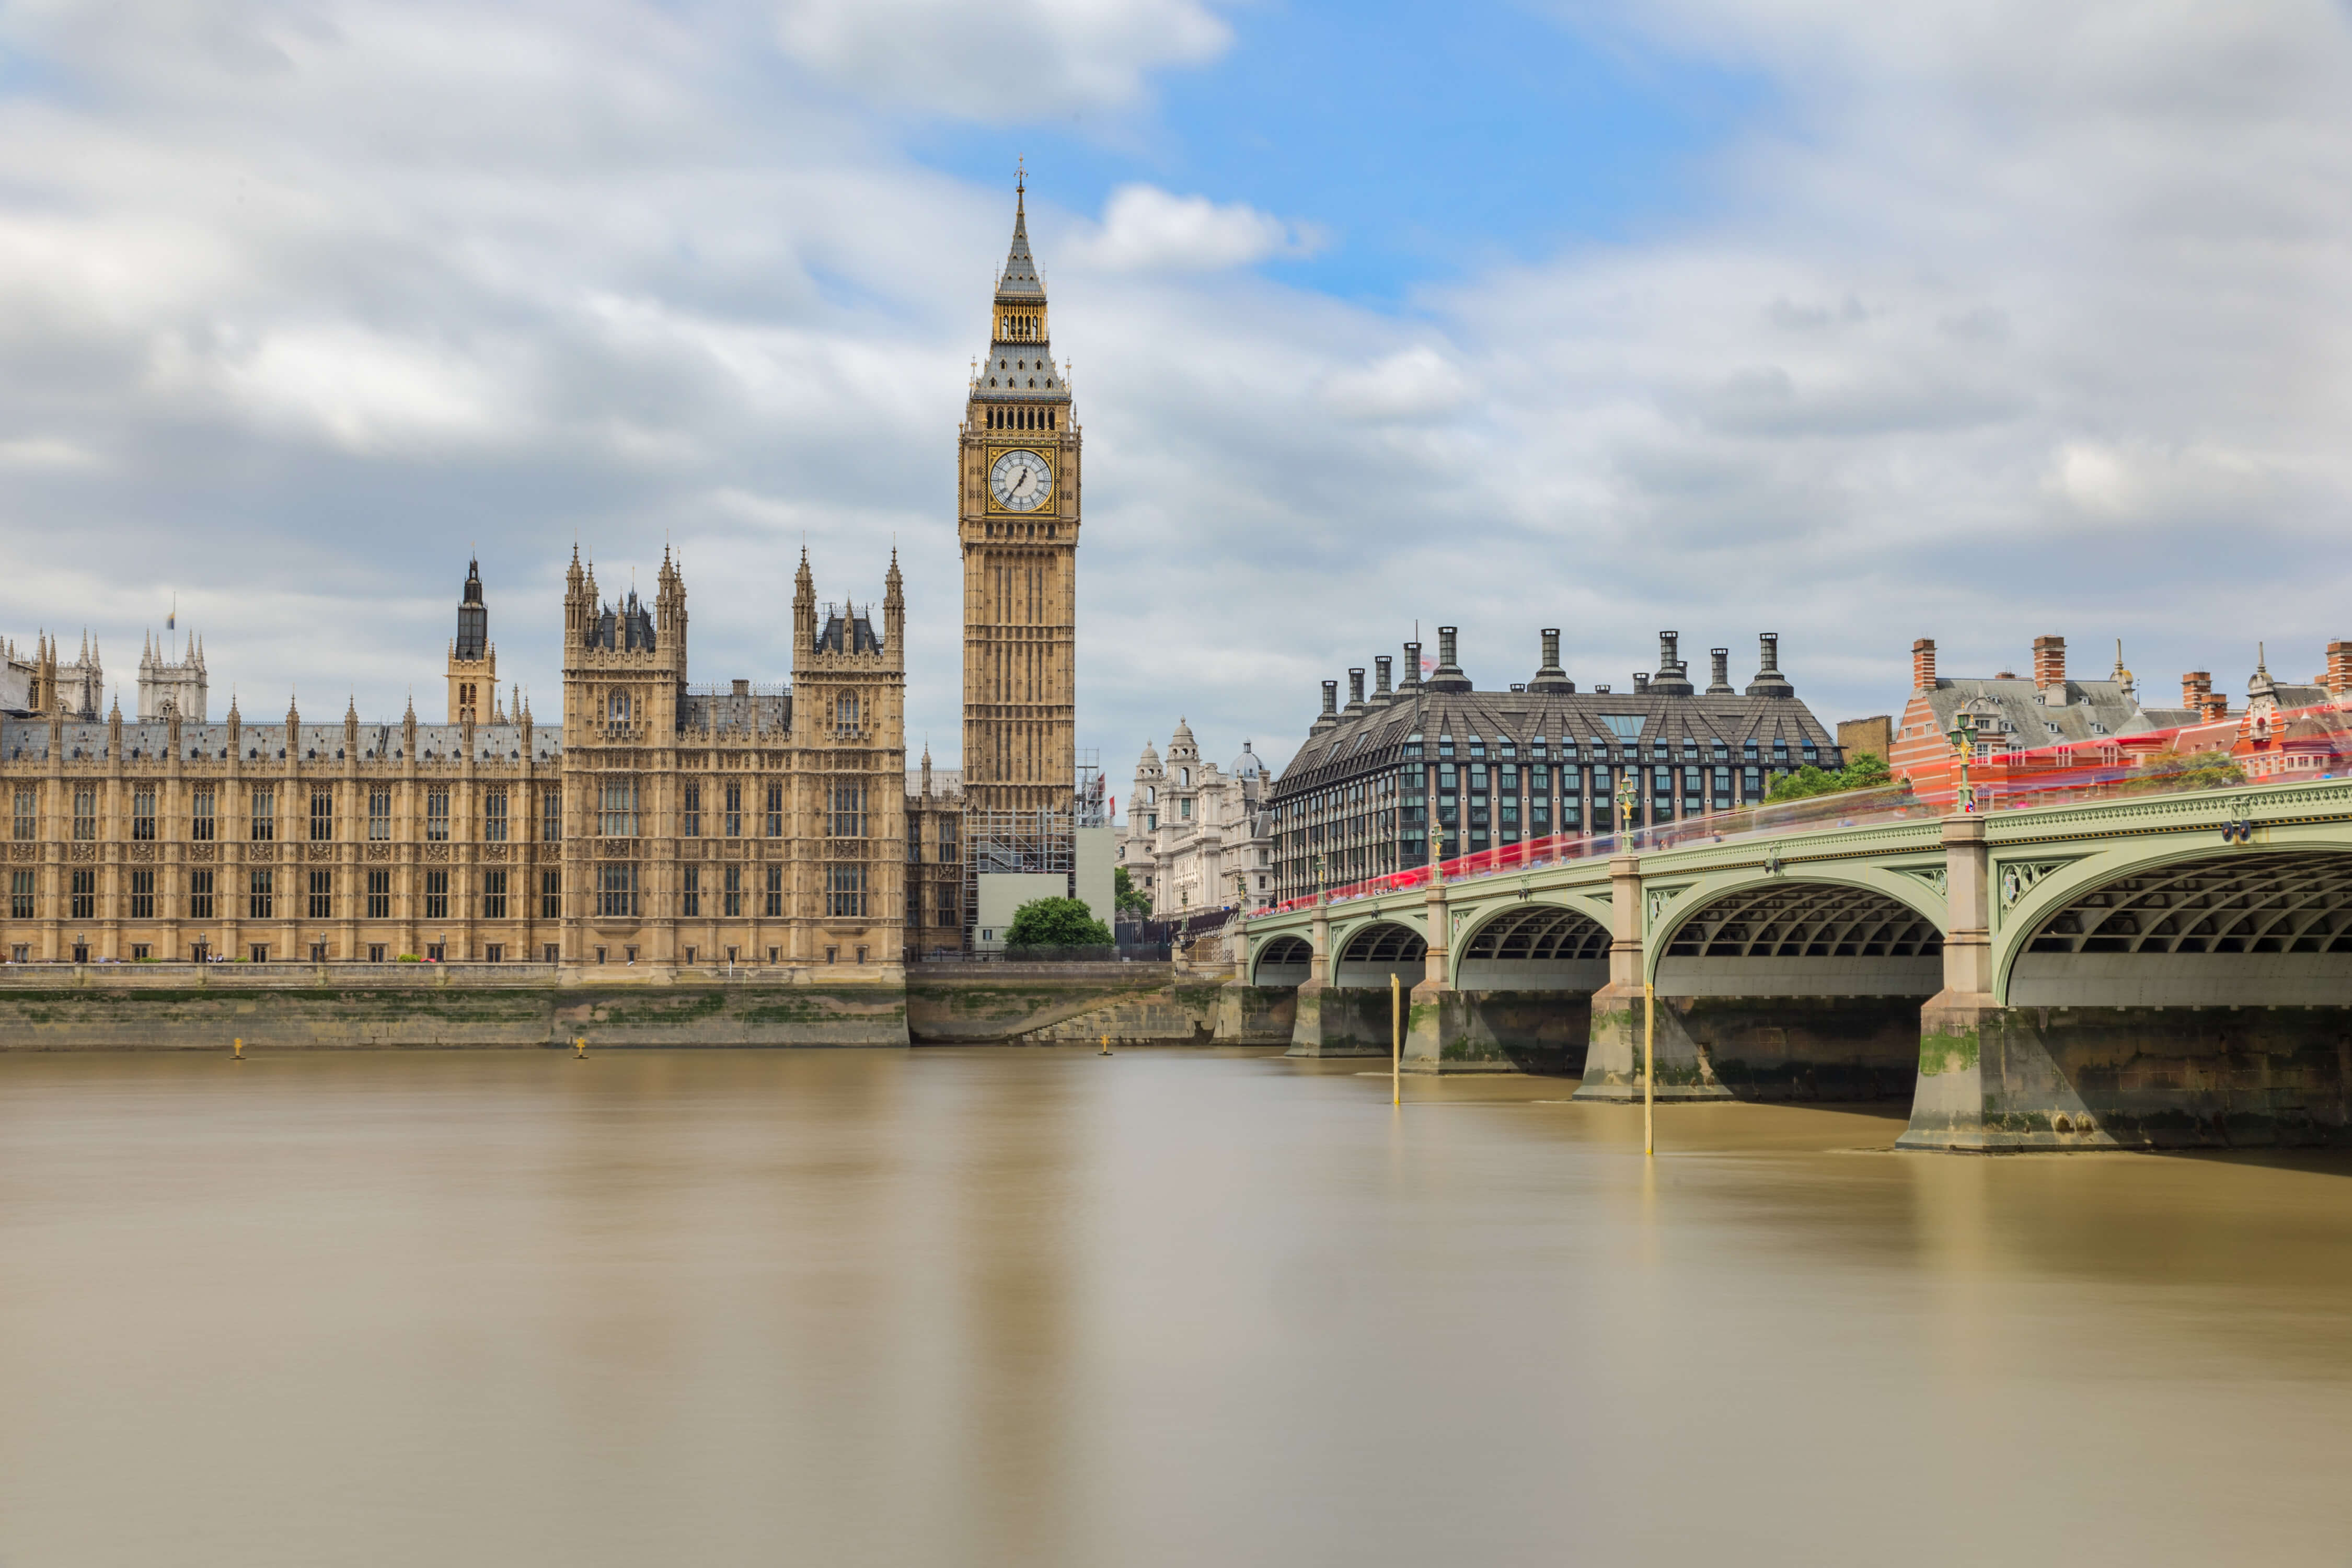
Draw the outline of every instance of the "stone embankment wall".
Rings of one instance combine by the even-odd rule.
[[[0,1050],[226,1049],[236,1037],[251,1048],[538,1048],[564,1047],[583,1035],[593,1047],[906,1047],[906,993],[895,971],[877,968],[829,976],[814,970],[771,972],[510,964],[337,964],[0,965]]]
[[[1114,1045],[1286,1045],[1292,1032],[1292,991],[1236,985],[1225,974],[1166,964],[963,964],[782,970],[517,964],[0,965],[0,1050],[226,1049],[238,1037],[252,1048],[550,1048],[586,1037],[592,1047],[883,1047],[930,1044],[1092,1043],[1108,1035]]]
[[[1107,1036],[1113,1045],[1286,1045],[1291,1038],[1295,992],[1289,988],[1242,986],[1223,973],[1162,963],[948,963],[909,965],[907,981],[909,1032],[917,1044],[1094,1043]]]

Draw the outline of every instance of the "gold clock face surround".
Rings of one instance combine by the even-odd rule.
[[[1055,484],[1053,464],[1047,455],[1028,447],[992,449],[987,480],[992,510],[1018,514],[1033,513],[1044,507],[1052,499]]]

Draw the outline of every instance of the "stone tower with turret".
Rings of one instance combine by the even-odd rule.
[[[495,699],[497,667],[495,645],[488,638],[486,605],[478,560],[470,560],[457,611],[457,635],[449,646],[447,663],[447,723],[483,723],[490,719]]]
[[[820,620],[814,580],[804,551],[796,576],[793,602],[793,727],[802,763],[795,781],[795,814],[801,824],[797,905],[808,915],[808,957],[817,962],[900,963],[902,955],[905,898],[904,583],[893,551],[878,626],[871,605],[827,604]]]
[[[1081,442],[1066,372],[1051,356],[1045,289],[1025,231],[1025,188],[1018,187],[1011,249],[993,297],[988,355],[975,366],[958,443],[959,537],[963,563],[962,765],[966,807],[973,813],[1070,811],[1076,784],[1075,689],[1076,554],[1080,535]]]

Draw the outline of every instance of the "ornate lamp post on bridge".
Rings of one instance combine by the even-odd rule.
[[[1955,802],[1956,812],[1973,813],[1977,810],[1973,788],[1969,781],[1969,770],[1973,753],[1974,733],[1964,717],[1955,719],[1953,729],[1945,735],[1955,752],[1958,781]]]

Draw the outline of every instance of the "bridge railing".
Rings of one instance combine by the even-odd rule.
[[[1965,791],[1957,757],[1889,785],[1728,809],[1614,833],[1565,834],[1500,845],[1426,866],[1365,879],[1277,903],[1266,914],[1424,889],[1435,878],[1450,883],[1606,857],[1820,829],[1992,812],[2352,776],[2352,710],[2332,701],[2305,708],[2268,710],[2166,728],[2022,749],[1989,731],[1969,762]]]

